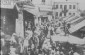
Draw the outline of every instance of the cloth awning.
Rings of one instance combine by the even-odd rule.
[[[27,11],[28,12],[34,14],[32,15],[36,15],[39,14],[39,10],[37,6],[36,8],[30,1],[20,1],[22,2],[18,2],[17,5],[18,7],[22,8],[22,9]]]
[[[24,8],[24,10],[26,10],[28,12],[34,14],[32,15],[37,15],[38,17],[39,13],[38,7],[33,7],[35,8]]]
[[[52,40],[52,41],[56,42],[54,41],[64,42],[68,42],[72,44],[82,45],[85,44],[85,38],[82,39],[71,35],[67,36],[57,35],[53,36],[51,36]]]

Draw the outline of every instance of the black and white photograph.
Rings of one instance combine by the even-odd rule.
[[[85,55],[85,0],[0,0],[0,55]]]

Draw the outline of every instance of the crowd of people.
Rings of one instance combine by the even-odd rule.
[[[12,36],[4,34],[5,33],[1,32],[1,55],[40,55],[38,54],[47,55],[83,55],[83,51],[80,49],[82,48],[78,48],[74,45],[67,43],[69,42],[64,43],[58,42],[54,42],[51,40],[51,36],[54,35],[60,34],[61,35],[68,35],[69,33],[68,28],[70,28],[65,26],[65,22],[62,23],[58,22],[58,26],[56,27],[54,27],[54,26],[47,23],[41,25],[37,24],[36,23],[35,29],[33,32],[31,29],[27,29],[25,32],[25,36],[23,37],[20,36],[15,33],[12,34]]]

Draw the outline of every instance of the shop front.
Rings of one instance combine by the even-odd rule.
[[[34,19],[34,15],[33,14],[28,12],[24,10],[23,13],[24,25],[25,32],[26,30],[30,30],[34,31],[35,24]]]
[[[38,13],[38,8],[34,6],[31,2],[27,1],[29,2],[24,1],[20,1],[22,2],[17,3],[17,7],[18,9],[17,10],[19,11],[18,15],[18,19],[16,21],[17,25],[16,23],[16,32],[19,36],[24,37],[25,36],[25,32],[28,30],[30,30],[34,31],[35,27],[35,20]]]
[[[52,20],[53,16],[52,7],[50,6],[44,5],[46,6],[42,5],[39,7],[40,16],[39,18],[39,22],[41,22],[41,24],[45,24]]]
[[[0,16],[1,22],[1,31],[5,33],[5,34],[12,35],[14,33],[15,33],[16,20],[18,17],[18,13],[15,7],[12,9],[4,8],[0,8],[1,10],[1,18]]]

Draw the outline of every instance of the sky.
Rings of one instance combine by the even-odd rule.
[[[81,10],[85,10],[85,0],[68,0],[70,2],[78,2],[79,3],[79,7]],[[54,0],[55,1],[63,2],[67,0]]]

